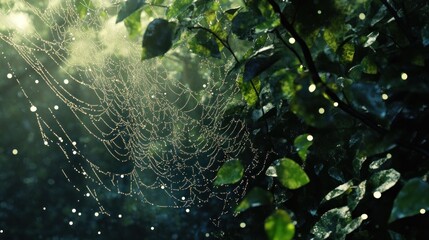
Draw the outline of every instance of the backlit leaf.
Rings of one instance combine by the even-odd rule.
[[[250,82],[244,82],[242,78],[241,76],[237,81],[237,83],[239,87],[243,98],[249,106],[253,106],[257,103],[258,99],[258,94],[260,90],[261,86],[261,84],[257,77],[256,79],[255,79]],[[253,82],[253,87],[252,85]]]
[[[323,198],[322,202],[325,202],[337,197],[347,192],[353,186],[353,182],[351,180],[345,183],[340,185],[331,191]]]
[[[233,159],[228,161],[224,163],[218,171],[216,178],[214,182],[214,185],[221,185],[232,184],[238,182],[242,177],[244,172],[244,168],[241,162],[237,159]]]
[[[265,230],[269,240],[292,240],[295,232],[295,227],[290,217],[286,211],[278,209],[271,215],[265,220],[265,225],[264,223]]]
[[[303,134],[295,138],[294,143],[294,145],[297,151],[300,158],[304,161],[307,159],[308,149],[313,143],[313,141],[308,141],[307,138],[309,134]]]
[[[292,189],[297,189],[309,183],[310,181],[309,177],[307,175],[301,167],[301,166],[292,160],[287,158],[281,158],[277,167],[276,165],[276,170],[280,183],[287,188]]]
[[[387,170],[383,170],[372,175],[369,180],[369,183],[373,192],[379,192],[381,193],[389,189],[395,185],[399,179],[400,177],[400,173],[393,169],[389,169]]]
[[[138,10],[129,16],[124,20],[124,24],[127,30],[130,37],[131,38],[138,38],[136,37],[141,36],[142,31],[141,22],[141,10]]]
[[[273,200],[273,196],[270,192],[258,187],[256,187],[251,190],[246,195],[241,201],[237,207],[236,207],[234,212],[237,214],[242,212],[248,209],[249,208],[256,207],[264,205],[272,204]]]
[[[193,2],[193,0],[174,0],[172,4],[168,9],[167,14],[167,18],[169,19],[177,17],[179,15],[185,11]]]
[[[221,58],[219,47],[215,39],[211,34],[204,30],[198,30],[196,34],[189,42],[189,46],[192,51],[197,54],[207,57],[212,56],[210,57]]]

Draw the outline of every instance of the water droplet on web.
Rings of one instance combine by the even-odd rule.
[[[64,84],[69,84],[69,80],[68,79],[64,79],[63,83],[64,81]]]
[[[153,231],[155,228],[152,226],[150,229]]]
[[[205,84],[203,84],[203,88],[206,88],[208,86]]]
[[[423,208],[422,209],[421,208],[419,212],[421,213],[419,214],[425,214],[426,212],[427,211]]]
[[[78,216],[81,216],[82,215],[80,211],[78,214]]]
[[[61,142],[63,142],[63,141],[62,137],[60,137],[57,139]]]
[[[43,207],[42,210],[46,211],[47,208],[45,207]]]
[[[118,218],[122,218],[122,214],[118,214]]]
[[[7,76],[8,79],[10,79],[14,76],[10,73],[8,73]]]
[[[100,235],[101,235],[101,231],[98,231],[97,234]]]
[[[183,195],[181,199],[181,200],[185,200],[186,199]]]
[[[401,73],[401,79],[405,81],[405,79],[406,81],[408,77],[407,73],[403,73],[405,72]]]
[[[288,38],[290,39],[288,40],[290,44],[294,44],[296,42],[295,38],[291,37],[292,38]]]
[[[323,108],[319,108],[318,112],[320,113],[318,114],[324,114],[325,113],[325,109]]]
[[[99,215],[98,211],[97,213],[96,211],[94,214],[95,217],[98,217]]]
[[[13,155],[17,155],[18,154],[18,150],[17,149],[13,149],[12,152]]]
[[[44,143],[45,146],[48,146],[49,143],[47,143],[49,142],[45,140]]]
[[[361,215],[361,219],[364,220],[368,219],[368,215],[364,213],[364,214]]]
[[[319,10],[317,12],[319,15],[323,13],[321,12],[323,11]]]
[[[191,210],[187,208],[185,211],[187,213],[191,212],[189,211]]]
[[[309,141],[313,141],[313,136],[312,135],[308,135],[306,139]]]
[[[90,197],[90,193],[86,193],[85,195],[86,197]],[[85,176],[85,173],[84,174]]]
[[[246,223],[245,222],[241,222],[240,224],[240,228],[245,228],[246,227]]]
[[[58,104],[57,106],[56,104],[54,107],[55,110],[58,110],[59,108]]]
[[[122,174],[121,173],[120,178],[124,178],[124,175]]]
[[[383,100],[387,100],[388,99],[388,95],[384,93],[383,95],[382,93],[382,98]]]
[[[316,89],[316,85],[315,84],[311,84],[308,88],[308,91],[311,93],[315,91]]]
[[[73,221],[69,221],[69,225],[72,226],[74,224]]]
[[[77,144],[76,140],[75,142],[74,140],[72,143],[73,146],[76,146]]]
[[[72,210],[72,213],[76,213],[76,209],[74,207]]]
[[[35,80],[35,84],[38,84],[39,82],[39,80]]]
[[[360,13],[358,17],[359,17],[360,20],[365,20],[366,16],[364,13]]]
[[[205,233],[205,237],[208,237],[206,238],[210,237],[210,234],[209,233]]]
[[[74,155],[78,154],[77,153],[77,151],[73,150],[72,153]]]

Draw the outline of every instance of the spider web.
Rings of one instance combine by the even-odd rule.
[[[63,169],[64,175],[73,183],[75,179],[82,178],[85,183],[74,185],[77,190],[99,201],[99,194],[111,192],[134,197],[144,202],[158,206],[183,207],[202,204],[214,198],[227,202],[236,201],[244,194],[249,178],[259,173],[263,161],[252,146],[244,121],[227,115],[228,106],[239,97],[234,76],[227,75],[228,63],[198,58],[198,69],[193,69],[202,75],[201,90],[194,91],[185,83],[180,80],[180,62],[172,60],[174,53],[180,52],[180,46],[163,58],[141,62],[138,44],[128,39],[126,31],[122,24],[114,24],[114,17],[108,17],[114,6],[104,1],[93,1],[96,7],[84,18],[79,17],[73,1],[62,1],[43,10],[24,1],[10,1],[1,13],[3,21],[8,21],[13,14],[25,19],[31,19],[32,26],[24,26],[11,22],[0,30],[0,45],[12,47],[18,55],[2,53],[2,65],[8,67],[11,73],[6,77],[17,81],[29,103],[29,111],[34,112],[44,145],[59,147],[71,169]],[[213,188],[213,181],[220,166],[232,158],[240,158],[245,166],[245,176],[241,182],[229,188]],[[96,148],[100,143],[109,157],[101,159],[91,148]],[[55,105],[46,101],[48,95],[57,101]]]

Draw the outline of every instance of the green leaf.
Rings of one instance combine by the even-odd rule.
[[[237,81],[237,83],[241,91],[242,96],[243,98],[246,102],[248,106],[253,106],[257,103],[258,99],[258,95],[257,92],[259,92],[261,87],[261,84],[259,80],[257,79],[256,79],[251,82],[244,82],[242,77],[240,77]],[[256,88],[256,92],[255,89],[252,87],[254,86]],[[253,82],[253,86],[252,86],[252,84]]]
[[[415,215],[421,213],[420,211],[429,211],[429,184],[426,182],[418,178],[413,178],[406,183],[398,194],[394,201],[392,210],[390,215],[389,222],[392,222],[396,220]]]
[[[286,211],[278,209],[265,220],[265,224],[264,225],[266,233],[268,237],[268,239],[273,240],[292,240],[295,232],[295,227],[290,217]]]
[[[116,21],[116,23],[118,23],[122,21],[131,15],[138,10],[145,4],[145,0],[130,0],[123,3],[123,4],[119,11]]]
[[[219,186],[220,185],[232,184],[238,182],[242,177],[244,172],[244,168],[241,162],[237,159],[233,159],[228,161],[224,163],[218,171],[214,184],[215,185]]]
[[[342,61],[347,62],[352,62],[354,57],[355,49],[354,45],[350,43],[345,43],[344,46],[343,44],[339,50],[340,51],[339,53]]]
[[[127,30],[130,37],[130,38],[134,39],[141,35],[142,31],[141,22],[141,14],[142,10],[138,10],[129,16],[124,20],[124,24]]]
[[[393,169],[389,169],[387,170],[383,170],[372,175],[369,180],[369,183],[373,192],[379,192],[381,193],[389,189],[395,185],[399,179],[400,177],[400,173]]]
[[[254,32],[254,28],[260,23],[264,20],[257,16],[252,12],[239,12],[233,19],[232,21],[231,30],[239,39],[245,40],[250,39]]]
[[[220,55],[219,47],[213,35],[204,30],[198,30],[196,34],[189,42],[189,47],[191,51],[195,53],[206,57],[210,57],[221,58],[221,53]]]
[[[265,190],[258,187],[256,187],[246,194],[246,195],[241,201],[234,211],[236,214],[240,213],[248,209],[249,208],[257,207],[259,206],[272,204],[273,200],[273,196],[270,192]]]
[[[374,61],[369,57],[367,56],[363,58],[361,62],[362,70],[364,73],[371,74],[377,74],[378,70],[378,68]]]
[[[193,2],[193,0],[175,0],[169,8],[168,7],[167,13],[166,15],[168,19],[174,18],[178,16],[184,12]]]
[[[350,190],[353,185],[353,183],[351,180],[345,183],[340,185],[331,191],[323,198],[322,203],[328,201],[341,195]]]
[[[142,48],[143,46],[142,55],[142,60],[148,59],[159,56],[164,54],[171,48],[172,44],[173,37],[176,24],[172,22],[168,22],[167,20],[158,18],[149,23],[143,37]]]
[[[276,170],[280,183],[287,188],[292,189],[297,189],[309,183],[311,181],[310,180],[307,175],[297,163],[290,159],[286,158],[283,158],[279,160],[279,164],[280,165],[276,166]]]
[[[381,119],[385,117],[387,111],[385,103],[380,95],[382,95],[380,87],[376,83],[366,82],[356,82],[344,89],[347,96],[350,101],[354,107],[360,110],[371,114]]]
[[[309,134],[302,134],[295,138],[294,143],[294,145],[297,151],[300,158],[304,161],[307,159],[308,152],[308,148],[313,144],[313,141],[308,141],[307,138]]]
[[[90,10],[94,8],[93,4],[91,0],[76,0],[75,2],[75,6],[78,14],[80,18],[84,18]]]
[[[350,209],[350,210],[354,210],[361,200],[364,198],[366,190],[366,181],[367,180],[363,181],[358,185],[359,186],[353,187],[351,192],[348,196],[347,200],[348,204],[347,204]]]
[[[310,232],[315,235],[316,239],[334,239],[338,240],[345,239],[346,235],[352,232],[360,226],[362,222],[362,218],[359,217],[355,219],[351,219],[351,213],[348,207],[343,207],[339,208],[332,209],[323,214],[320,219],[313,227]]]
[[[376,40],[379,35],[379,32],[371,32],[367,37],[367,41],[365,42],[364,47],[368,47],[372,45]]]
[[[280,55],[278,54],[274,54],[270,56],[256,56],[247,61],[244,68],[243,78],[244,82],[248,82],[252,80],[270,67],[280,59]]]

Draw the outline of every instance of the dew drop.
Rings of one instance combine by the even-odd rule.
[[[382,194],[380,193],[382,192],[376,191],[373,193],[373,197],[377,199],[381,198]]]
[[[101,235],[101,231],[98,231],[97,234],[100,235]]]
[[[153,231],[155,228],[152,226],[150,229]]]
[[[312,141],[313,140],[313,136],[312,135],[308,135],[307,138],[308,141]]]
[[[94,214],[95,217],[98,217],[99,215],[98,211],[97,213],[96,211]]]
[[[72,213],[76,213],[76,209],[74,208],[70,211],[72,211]]]
[[[315,84],[311,84],[308,88],[308,91],[311,93],[315,91],[316,89],[316,85]]]
[[[386,156],[387,160],[388,159],[392,158],[392,154],[391,153],[387,153]]]
[[[48,141],[45,140],[44,143],[45,147],[46,146],[48,145]]]
[[[72,226],[74,224],[73,221],[69,221],[69,225]]]
[[[39,82],[39,80],[35,80],[35,84],[38,84]]]
[[[74,140],[72,143],[73,146],[76,146],[77,144],[76,140],[75,142]]]
[[[86,195],[86,197],[90,197],[90,193],[86,193],[85,197]],[[85,175],[86,175],[85,171],[84,174]]]
[[[18,154],[18,150],[17,149],[13,149],[12,152],[13,155],[17,155]]]
[[[64,81],[64,84],[69,84],[69,80],[68,79],[64,79],[63,83]]]
[[[54,109],[57,110],[59,109],[59,106],[58,105],[54,105]]]
[[[338,105],[338,102],[334,102],[333,105],[334,107],[338,107],[339,103]]]
[[[210,235],[209,233],[205,233],[205,237],[207,238],[211,236]]]
[[[186,198],[184,196],[180,199],[182,200],[185,200]]]
[[[81,216],[83,214],[80,212],[79,211],[78,216]]]
[[[364,213],[364,214],[361,215],[361,219],[364,220],[368,219],[368,215]]]
[[[421,208],[419,212],[421,213],[419,214],[425,214],[426,212],[426,210],[422,208],[422,210]]]
[[[388,99],[388,95],[384,93],[383,95],[382,93],[382,98],[383,100],[387,100]]]
[[[245,228],[246,227],[246,223],[245,222],[241,222],[240,224],[240,228]]]
[[[323,11],[319,10],[317,12],[319,15],[323,13],[321,12]]]
[[[319,108],[318,110],[319,114],[324,114],[325,113],[325,109],[323,108]]]
[[[296,42],[295,38],[291,37],[292,38],[288,38],[290,39],[288,40],[290,44],[294,44]]]
[[[43,207],[42,210],[46,211],[47,208],[45,207]]]
[[[121,173],[120,178],[124,178],[124,174],[122,174]]]
[[[405,81],[405,79],[406,81],[408,77],[407,73],[403,73],[405,72],[401,73],[401,79]]]
[[[0,230],[0,234],[3,234],[4,232],[1,228]]]
[[[14,76],[10,73],[8,73],[7,76],[8,79],[10,79]]]
[[[122,214],[118,214],[118,218],[122,218]]]
[[[187,213],[191,212],[189,211],[191,210],[187,208],[185,211]]]
[[[165,189],[165,186],[163,185],[162,184],[161,189]]]
[[[359,19],[362,20],[363,20],[367,17],[366,16],[364,13],[360,13],[359,15]]]

